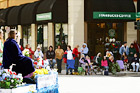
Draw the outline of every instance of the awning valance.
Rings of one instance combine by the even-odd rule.
[[[7,25],[11,26],[14,25],[18,25],[20,22],[20,17],[21,9],[25,6],[23,5],[19,6],[16,6],[11,9],[8,14],[7,19]]]
[[[133,0],[85,0],[85,21],[90,22],[94,21],[94,22],[98,21],[96,22],[106,22],[104,21],[118,22],[123,21],[121,22],[134,21],[136,20],[135,16],[136,16],[135,12],[136,13],[134,4]]]
[[[41,23],[45,22],[49,22],[62,23],[67,23],[68,21],[68,0],[43,0],[39,5],[37,9],[36,20],[36,21]]]
[[[0,20],[2,20],[0,23],[0,25],[5,26],[7,23],[7,19],[6,19],[10,10],[11,9],[13,8],[6,8],[8,9],[4,9],[0,10]]]
[[[24,6],[22,10],[21,11],[21,23],[19,24],[24,25],[35,23],[36,19],[35,21],[36,15],[36,10],[38,5],[41,1],[40,2],[38,1],[39,2],[30,3]]]

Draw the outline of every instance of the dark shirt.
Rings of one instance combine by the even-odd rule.
[[[49,59],[55,59],[55,53],[52,49],[52,51],[48,50],[46,53],[46,58]]]
[[[66,43],[62,43],[64,44],[61,44],[61,48],[65,51],[64,52],[67,50],[67,46]]]
[[[139,59],[136,57],[135,56],[132,60],[132,62],[139,63]]]

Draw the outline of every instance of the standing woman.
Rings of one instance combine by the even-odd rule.
[[[75,65],[74,74],[78,74],[78,70],[79,60],[79,56],[80,52],[78,52],[79,45],[78,45],[73,49],[73,53],[75,56]]]
[[[0,31],[0,63],[2,63],[3,50],[4,44],[3,37],[3,33],[4,32]]]
[[[64,56],[63,60],[64,58],[64,63],[66,63],[66,75],[68,75],[68,70],[67,66],[68,68],[67,60],[73,60],[74,58],[74,54],[72,53],[71,46],[69,45],[67,47],[67,51],[65,51]],[[73,69],[70,69],[71,75],[73,75],[72,70]]]
[[[62,58],[64,53],[63,48],[62,50],[60,45],[59,44],[56,50],[55,49],[55,54],[56,58],[57,66],[58,71],[56,72],[61,73],[62,67],[61,68],[62,64]]]

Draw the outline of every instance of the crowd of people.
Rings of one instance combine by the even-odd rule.
[[[5,69],[6,68],[9,68],[10,65],[14,63],[14,64],[18,65],[14,68],[13,69],[17,72],[22,72],[24,76],[25,76],[32,73],[34,70],[33,65],[31,59],[37,60],[36,59],[38,58],[47,59],[51,68],[53,69],[56,63],[57,65],[58,73],[61,73],[62,69],[62,62],[64,62],[66,67],[66,75],[71,74],[71,75],[76,74],[78,74],[79,70],[79,68],[82,68],[84,72],[85,75],[90,75],[92,71],[96,72],[97,70],[98,72],[100,71],[104,73],[104,74],[108,74],[108,72],[111,72],[113,74],[120,71],[121,70],[119,65],[117,62],[117,60],[122,60],[124,65],[124,69],[136,72],[140,71],[139,70],[139,59],[140,47],[136,40],[135,39],[134,43],[131,43],[130,47],[127,46],[127,42],[124,42],[122,46],[121,46],[119,50],[119,54],[121,55],[121,58],[116,60],[114,57],[114,56],[113,52],[108,50],[105,55],[103,55],[100,53],[96,54],[98,55],[93,57],[95,58],[91,58],[88,54],[89,50],[86,43],[83,43],[83,44],[80,50],[79,47],[79,45],[76,45],[74,49],[73,48],[72,50],[70,45],[66,45],[65,41],[63,39],[61,44],[56,47],[58,48],[54,50],[53,46],[49,46],[49,47],[44,56],[44,54],[42,51],[40,46],[38,46],[36,51],[35,52],[31,49],[29,44],[27,44],[24,50],[21,46],[19,49],[19,46],[15,39],[16,37],[16,33],[15,31],[11,31],[10,30],[8,39],[4,43],[2,30],[1,32],[0,30],[0,61],[3,65]],[[24,73],[25,68],[22,68],[21,65],[26,65],[26,66],[31,69],[25,72]],[[73,65],[75,67],[70,67],[71,64],[71,66]],[[20,61],[21,64],[17,63]],[[26,62],[28,61],[29,63],[27,64]],[[71,63],[75,62],[74,63],[74,64]],[[28,51],[27,53],[25,52]],[[70,74],[69,72],[70,69]]]

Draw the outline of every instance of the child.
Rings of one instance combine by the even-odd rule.
[[[87,75],[88,71],[88,68],[89,64],[84,55],[82,54],[80,61],[79,59],[80,65],[81,66],[82,66],[85,71],[85,75]]]
[[[104,67],[106,71],[108,71],[108,67],[109,69],[108,64],[108,63],[106,59],[106,56],[104,56],[104,58],[101,62],[101,66]]]
[[[138,72],[139,68],[139,60],[136,53],[135,55],[134,53],[134,58],[132,60],[132,64],[131,64],[133,68],[133,71],[135,71],[135,65],[136,67],[136,72]]]
[[[128,61],[128,60],[127,56],[124,56],[124,61],[123,59],[124,65],[124,70],[127,71],[127,67],[128,63],[127,65]]]

